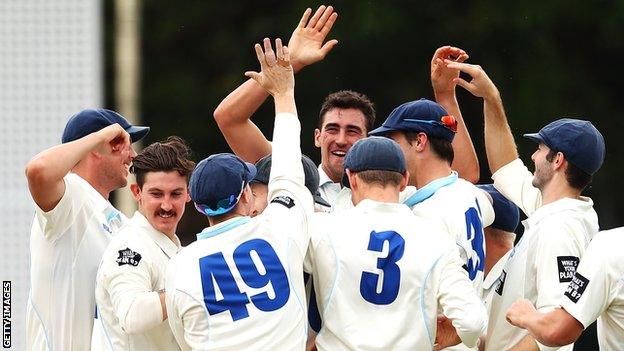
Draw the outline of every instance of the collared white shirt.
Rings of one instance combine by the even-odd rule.
[[[473,346],[487,325],[485,308],[475,292],[460,259],[455,243],[441,232],[442,228],[414,215],[406,205],[395,203],[384,203],[364,199],[354,208],[338,213],[315,215],[311,228],[311,240],[305,267],[313,276],[317,299],[324,324],[316,339],[318,350],[373,350],[406,349],[424,350],[433,348],[438,308],[451,319],[461,339]]]
[[[64,177],[65,191],[61,199],[54,209],[46,212],[37,207],[31,230],[30,246],[31,268],[31,288],[27,310],[26,344],[28,350],[71,350],[82,351],[90,349],[95,309],[95,300],[94,293],[97,268],[103,253],[112,236],[127,218],[117,210],[85,180],[76,174],[70,173]]]
[[[513,302],[521,298],[525,298],[531,301],[540,312],[547,312],[558,306],[563,295],[589,242],[598,230],[598,219],[591,199],[584,197],[577,199],[565,198],[542,206],[540,191],[532,186],[533,176],[518,158],[504,166],[493,175],[494,185],[502,194],[516,204],[528,217],[523,223],[525,229],[522,238],[510,253],[499,280],[496,285],[492,301],[486,350],[502,350],[513,346],[529,334],[526,330],[511,326],[505,319],[506,312]],[[572,350],[572,345],[568,345],[559,349]],[[551,349],[539,343],[540,349]]]
[[[599,233],[593,238],[580,262],[577,270],[561,301],[561,306],[586,328],[598,318],[597,331],[600,350],[624,350],[624,256],[621,251],[624,246],[624,228],[618,228]]]
[[[313,201],[309,190],[305,187],[300,148],[300,125],[297,117],[291,114],[279,114],[275,119],[271,175],[268,186],[269,205],[258,217],[235,217],[208,228],[198,235],[198,240],[180,251],[168,264],[166,279],[166,301],[170,325],[182,350],[303,350],[307,339],[307,327],[303,271],[303,262],[309,241],[308,224],[309,217],[313,212]]]
[[[181,246],[177,236],[172,240],[164,234],[154,229],[145,217],[137,210],[127,225],[123,227],[109,245],[103,255],[97,276],[96,299],[99,314],[98,318],[103,330],[103,340],[98,340],[102,350],[173,350],[179,349],[167,321],[163,321],[162,309],[158,291],[165,288],[164,278],[167,261],[177,253]]]

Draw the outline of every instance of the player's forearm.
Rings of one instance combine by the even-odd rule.
[[[509,351],[539,351],[539,348],[535,340],[531,335],[527,335],[519,342],[511,348],[510,347]]]
[[[453,170],[457,171],[460,177],[474,183],[478,183],[480,176],[479,161],[471,138],[466,126],[457,101],[454,91],[450,92],[439,92],[435,93],[436,101],[443,106],[446,111],[456,119],[457,123],[457,131],[452,144],[455,156],[451,166]]]
[[[583,330],[582,325],[577,321],[562,308],[557,308],[547,313],[535,312],[528,315],[519,321],[519,327],[526,329],[531,335],[533,339],[546,346],[563,346],[574,342],[580,335]]]
[[[518,158],[518,155],[515,142],[508,123],[500,95],[492,97],[484,98],[484,112],[485,126],[484,130],[486,151],[489,167],[492,174],[505,165]]]
[[[251,117],[264,102],[269,95],[268,92],[252,79],[249,79],[228,95],[217,107],[214,112],[214,118],[221,129],[234,125],[242,123],[250,119]]]

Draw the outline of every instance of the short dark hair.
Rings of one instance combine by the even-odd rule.
[[[390,185],[394,186],[398,186],[404,178],[403,174],[394,171],[376,170],[366,170],[364,171],[360,171],[356,173],[360,179],[369,184],[376,184],[380,185],[384,187]]]
[[[580,169],[580,168],[568,161],[567,163],[568,165],[565,171],[566,180],[570,186],[581,191],[585,189],[592,181],[592,175]],[[546,160],[551,163],[558,152],[558,151],[551,148],[549,152],[546,156]]]
[[[136,177],[137,184],[142,188],[145,181],[145,177],[148,172],[157,172],[161,171],[166,172],[176,171],[182,176],[186,177],[187,185],[191,174],[195,166],[195,162],[190,159],[191,153],[191,149],[184,140],[176,136],[169,136],[166,140],[153,143],[148,146],[144,149],[134,158],[130,170]]]
[[[341,109],[356,109],[362,112],[365,118],[366,133],[372,129],[376,118],[376,114],[373,102],[364,94],[349,90],[344,90],[332,93],[326,97],[321,107],[319,115],[318,128],[322,128],[325,114],[329,111],[336,108]]]
[[[427,137],[430,144],[433,152],[442,159],[448,162],[449,165],[452,164],[454,157],[454,151],[451,142],[447,140],[429,135],[427,133]],[[417,135],[421,132],[409,131],[403,131],[404,134],[407,141],[410,145],[417,139]]]

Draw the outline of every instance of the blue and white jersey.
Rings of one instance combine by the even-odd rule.
[[[411,208],[415,214],[421,217],[441,222],[447,234],[460,248],[460,256],[477,293],[481,296],[484,276],[485,260],[485,242],[483,229],[491,224],[494,220],[494,211],[490,200],[485,192],[469,182],[457,177],[457,173],[453,172],[450,176],[438,179],[421,188],[403,202]]]
[[[487,325],[485,308],[473,288],[459,256],[457,246],[442,232],[442,228],[414,215],[406,205],[394,203],[382,203],[364,199],[355,208],[332,214],[318,213],[311,224],[311,238],[305,269],[312,274],[318,303],[323,321],[323,326],[316,339],[318,350],[379,350],[402,349],[425,350],[433,348],[436,330],[436,318],[439,311],[451,319],[463,342],[473,346]]]
[[[198,240],[182,250],[168,264],[165,282],[166,290],[166,302],[170,326],[182,350],[304,350],[307,334],[307,317],[303,276],[303,262],[309,241],[308,218],[313,212],[313,198],[305,186],[299,143],[300,125],[295,115],[277,115],[275,123],[272,169],[269,184],[269,204],[262,214],[254,218],[238,216],[208,228],[198,234]]]

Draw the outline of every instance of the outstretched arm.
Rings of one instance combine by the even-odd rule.
[[[457,83],[453,80],[459,77],[459,70],[447,67],[443,60],[449,60],[462,63],[468,58],[468,54],[464,50],[450,46],[444,46],[437,49],[434,54],[431,63],[431,81],[436,101],[445,108],[450,115],[454,116],[457,122],[457,131],[452,144],[455,156],[451,167],[458,172],[459,176],[473,183],[478,183],[480,176],[479,163],[475,149],[463,119],[457,100],[455,90]]]
[[[226,97],[219,105],[214,112],[214,117],[228,144],[237,155],[249,162],[255,162],[262,157],[271,153],[271,145],[259,129],[250,119],[269,95],[254,79],[249,79]],[[324,41],[330,31],[338,15],[333,11],[333,7],[320,6],[311,18],[312,11],[310,8],[305,11],[298,25],[292,34],[289,44],[291,63],[295,73],[306,66],[322,60],[337,43],[337,40]]]
[[[507,321],[514,326],[528,330],[531,335],[523,341],[535,344],[533,337],[542,344],[549,346],[562,346],[572,343],[578,339],[584,329],[582,324],[566,311],[562,308],[557,308],[547,313],[542,313],[538,312],[530,301],[525,299],[516,301],[507,311],[506,316]]]
[[[55,146],[40,153],[31,159],[26,166],[25,172],[28,182],[29,190],[36,204],[45,212],[54,209],[61,199],[65,191],[65,184],[63,178],[84,158],[92,151],[98,151],[102,153],[113,153],[128,152],[130,141],[129,135],[118,123],[109,126],[75,141]]]
[[[518,158],[517,148],[506,117],[499,91],[483,69],[479,66],[445,60],[447,67],[457,69],[470,75],[472,79],[469,83],[461,78],[454,78],[455,82],[476,96],[484,99],[484,112],[485,126],[484,130],[485,138],[485,144],[489,167],[492,174],[505,165]]]

